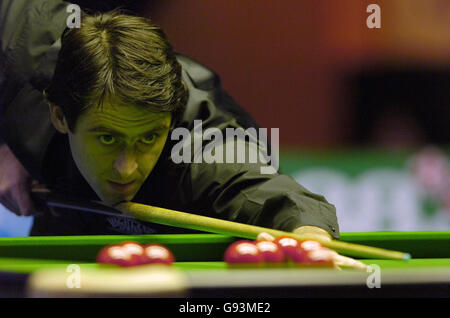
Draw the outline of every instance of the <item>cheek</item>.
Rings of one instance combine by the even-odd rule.
[[[139,159],[139,169],[141,174],[145,176],[149,176],[148,175],[153,169],[157,161],[158,157],[158,153],[150,152],[148,153],[142,154]]]
[[[164,139],[163,141],[155,145],[155,147],[150,151],[141,155],[139,161],[139,169],[142,175],[148,176],[148,174],[152,171],[158,160],[164,147],[165,141]]]
[[[95,151],[96,149],[89,140],[84,140],[77,138],[70,138],[70,144],[72,152],[72,155],[76,163],[78,168],[83,175],[87,179],[93,179],[97,175],[101,174],[105,170],[108,165],[110,160],[103,155]]]

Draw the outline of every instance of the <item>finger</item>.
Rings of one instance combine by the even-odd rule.
[[[30,195],[28,186],[24,184],[21,184],[11,190],[12,197],[16,201],[19,208],[19,212],[24,216],[30,216],[35,210],[32,200]]]
[[[19,211],[19,207],[16,204],[12,203],[14,202],[7,197],[5,195],[0,201],[1,204],[8,210],[18,216],[22,216],[21,215]]]
[[[274,237],[268,233],[264,232],[262,232],[258,234],[257,239],[259,241],[274,241],[275,239],[275,237]]]
[[[32,198],[34,206],[34,210],[33,215],[36,216],[41,216],[47,213],[53,213],[46,204],[39,200],[34,200],[33,196],[30,198]],[[31,192],[35,194],[43,194],[52,192],[47,188],[48,187],[44,184],[40,184],[38,180],[33,180],[31,183]]]
[[[31,183],[31,188],[33,192],[50,192],[50,191],[46,186],[45,184],[38,183],[40,182],[36,180],[33,180]]]
[[[311,240],[321,242],[330,242],[331,240],[332,239],[324,235],[312,233],[308,233],[307,235],[303,234],[299,234],[305,236],[306,241],[307,240]]]
[[[340,255],[336,253],[334,257],[334,261],[337,266],[344,267],[348,267],[360,269],[367,269],[368,266],[365,264],[361,262],[351,258]]]

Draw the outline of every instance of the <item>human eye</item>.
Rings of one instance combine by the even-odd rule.
[[[153,133],[149,135],[142,138],[141,141],[142,143],[146,145],[150,145],[154,143],[157,137],[157,134],[155,133]]]
[[[109,134],[99,135],[99,139],[101,143],[101,144],[109,146],[109,145],[113,145],[116,141],[116,138],[113,136]]]

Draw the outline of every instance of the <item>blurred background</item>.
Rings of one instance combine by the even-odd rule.
[[[281,153],[280,157],[281,171],[290,175],[311,191],[322,194],[336,206],[341,231],[415,231],[450,230],[450,1],[446,0],[320,0],[251,1],[233,0],[181,0],[131,1],[75,1],[84,7],[106,10],[118,5],[151,18],[165,30],[176,51],[197,60],[219,74],[225,89],[237,102],[251,113],[262,128],[279,128]],[[0,209],[0,236],[26,236],[32,219],[18,218]],[[371,13],[366,12],[367,5],[377,3],[381,10],[381,28],[369,29],[365,23]]]

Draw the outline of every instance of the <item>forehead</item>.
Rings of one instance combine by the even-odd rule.
[[[134,132],[139,133],[139,131],[161,126],[169,128],[171,118],[170,113],[164,112],[157,113],[136,105],[130,103],[126,103],[114,98],[106,99],[101,107],[92,107],[90,108],[80,115],[78,122],[83,129],[90,129],[100,126],[124,132],[132,133]]]

